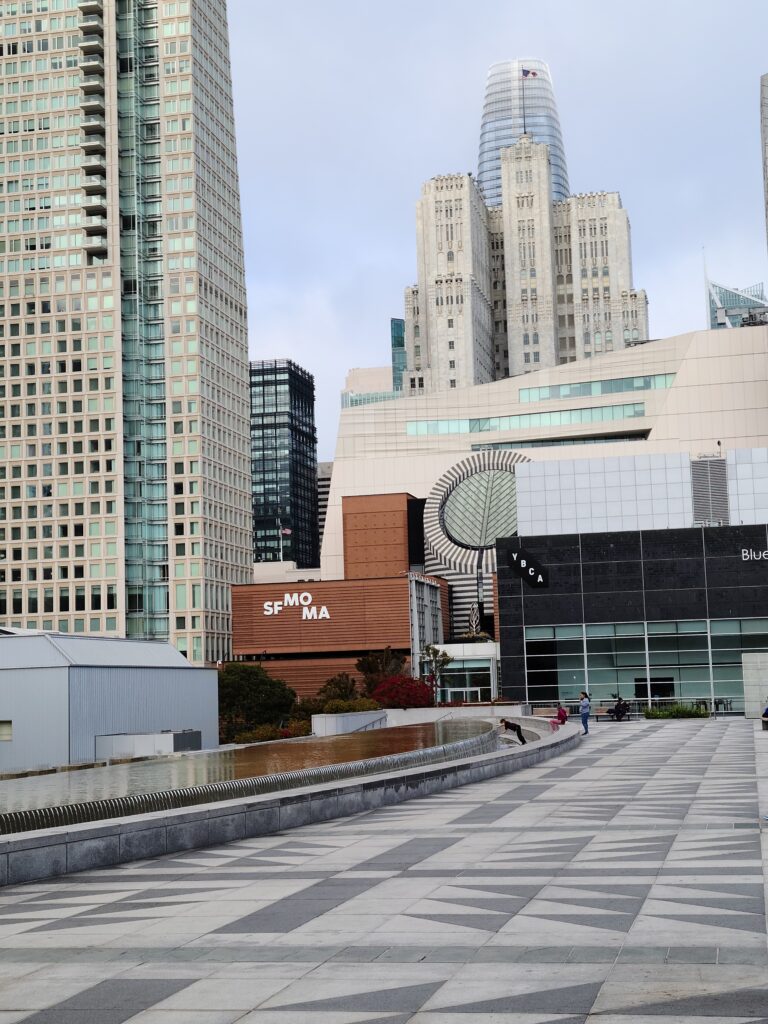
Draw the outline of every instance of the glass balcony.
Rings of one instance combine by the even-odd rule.
[[[87,153],[105,153],[106,147],[106,140],[103,134],[84,135],[81,145],[83,151]]]
[[[80,83],[83,94],[103,93],[105,88],[105,82],[103,74],[99,74],[94,71],[93,73],[85,73]]]
[[[96,235],[107,231],[107,221],[105,216],[101,215],[89,215],[84,218],[83,225],[84,230],[87,235]]]
[[[85,16],[96,14],[102,15],[103,11],[103,0],[81,0],[78,4],[78,8],[81,14]]]
[[[81,120],[81,127],[85,134],[90,134],[99,132],[104,133],[106,129],[106,122],[103,116],[96,114],[89,114]]]
[[[103,19],[101,15],[96,13],[84,15],[81,20],[80,25],[83,32],[92,33],[103,35],[104,29]]]
[[[94,256],[97,255],[106,255],[108,249],[106,233],[94,236],[86,237],[83,244],[83,248],[87,254]]]
[[[104,43],[102,35],[91,33],[81,37],[78,43],[79,48],[83,54],[103,56]]]
[[[105,157],[98,155],[89,155],[84,158],[82,164],[82,169],[88,177],[97,174],[106,175],[107,169]]]
[[[79,64],[81,71],[85,74],[93,73],[103,75],[104,73],[104,64],[103,57],[97,53],[86,53],[80,60]]]
[[[82,185],[83,191],[90,197],[83,205],[87,207],[91,204],[98,205],[105,203],[106,199],[104,194],[106,189],[106,183],[103,177],[93,174],[86,174],[83,179]]]
[[[87,115],[96,114],[103,114],[105,110],[105,103],[103,94],[98,94],[94,93],[83,96],[80,106],[82,111]]]
[[[96,195],[87,197],[84,201],[83,206],[83,212],[90,216],[95,215],[102,215],[106,213],[106,195]]]

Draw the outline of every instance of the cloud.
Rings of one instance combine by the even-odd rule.
[[[339,303],[331,291],[317,283],[304,288],[250,281],[248,286],[250,351],[250,359],[289,358],[314,375],[316,390],[316,420],[319,438],[318,457],[320,461],[333,459],[341,395],[346,368],[359,364],[360,354],[350,344],[348,331],[339,314]]]

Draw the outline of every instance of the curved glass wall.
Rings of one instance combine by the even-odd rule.
[[[525,131],[537,142],[549,145],[552,173],[552,199],[556,201],[567,199],[569,192],[566,158],[550,72],[547,63],[533,58],[524,58],[493,64],[488,73],[481,127],[478,168],[478,181],[488,206],[501,206],[501,150],[516,143]],[[530,73],[523,78],[523,70]]]

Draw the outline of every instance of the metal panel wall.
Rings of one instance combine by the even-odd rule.
[[[0,771],[25,770],[68,763],[68,667],[64,667],[0,669],[0,719],[12,722],[12,741],[0,741]]]
[[[218,746],[218,699],[217,672],[213,669],[127,668],[99,668],[73,667],[70,671],[70,756],[73,762],[95,758],[95,736],[122,732],[141,733],[168,730],[197,729],[201,730],[203,749]]]

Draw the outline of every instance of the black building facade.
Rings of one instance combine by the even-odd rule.
[[[713,700],[730,711],[743,709],[742,651],[768,651],[768,527],[761,525],[550,536],[514,537],[497,541],[498,579],[498,635],[501,658],[501,682],[504,695],[521,701],[571,701],[584,688],[594,700],[671,698]],[[542,568],[543,584],[521,569],[521,562]]]
[[[319,539],[317,483],[317,444],[314,414],[315,392],[313,375],[289,360],[278,359],[250,362],[251,431],[251,455],[254,561],[294,561],[300,569],[319,566]]]

